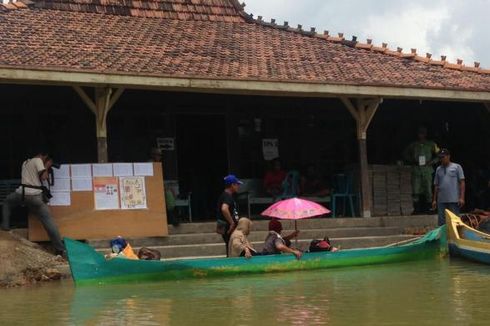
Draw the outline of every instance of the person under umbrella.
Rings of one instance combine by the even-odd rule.
[[[283,238],[285,242],[288,247],[291,247],[291,240],[298,237],[298,236],[300,232],[299,230],[296,230],[286,236],[283,236],[282,233],[283,228],[282,224],[279,220],[274,218],[269,222],[268,229],[270,231],[274,231],[279,234]]]
[[[302,255],[302,252],[294,248],[289,248],[288,241],[290,246],[290,239],[294,238],[299,234],[298,230],[283,238],[281,235],[282,225],[277,219],[273,219],[269,224],[269,233],[266,237],[262,254],[267,255],[277,254],[284,253],[292,253],[298,259],[300,259]]]
[[[297,198],[292,198],[276,202],[260,214],[272,218],[294,220],[295,222],[295,231],[297,232],[297,220],[328,214],[330,211],[324,207],[314,202]],[[299,260],[301,256],[301,251],[287,247],[285,241],[277,231],[270,231],[268,236],[266,239],[264,249],[264,254],[273,254],[283,252],[293,253]]]

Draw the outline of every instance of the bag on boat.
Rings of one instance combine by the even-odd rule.
[[[333,247],[332,246],[330,242],[329,238],[326,237],[322,240],[317,240],[315,239],[310,242],[310,244],[309,251],[312,252],[331,251]]]
[[[141,260],[160,260],[161,258],[161,253],[157,250],[145,247],[142,247],[138,252],[138,258]]]

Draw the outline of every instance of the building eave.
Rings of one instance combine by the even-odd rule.
[[[129,89],[146,89],[151,90],[237,94],[280,96],[321,97],[337,97],[341,96],[356,97],[375,97],[409,99],[444,100],[451,101],[490,102],[490,91],[480,91],[402,87],[357,85],[275,81],[235,80],[169,77],[129,75],[87,72],[43,70],[33,69],[16,69],[0,67],[0,83],[7,84],[74,86],[123,87]]]

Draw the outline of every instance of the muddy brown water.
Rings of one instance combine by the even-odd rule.
[[[440,260],[401,264],[249,276],[228,278],[96,287],[75,287],[71,280],[30,287],[0,290],[0,325],[333,325],[489,325],[490,266],[476,264],[456,259]]]

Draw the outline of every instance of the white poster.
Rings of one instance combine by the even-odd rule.
[[[51,206],[70,206],[71,204],[71,196],[70,192],[53,192],[51,193],[53,197],[50,199],[49,204]]]
[[[154,172],[153,171],[153,163],[135,163],[133,164],[134,168],[134,175],[137,176],[153,176]]]
[[[104,210],[119,209],[119,194],[118,177],[93,177],[93,185],[95,208],[97,210]]]
[[[174,151],[175,149],[175,138],[165,137],[167,138],[157,138],[157,143],[158,149],[160,149],[162,151]]]
[[[114,176],[133,176],[133,164],[131,163],[114,163],[113,166],[113,170]]]
[[[121,177],[120,180],[121,204],[121,209],[146,209],[147,205],[145,183],[145,177]]]
[[[53,167],[53,174],[54,178],[70,178],[70,166],[65,164],[64,165],[60,165],[60,168],[58,169]]]
[[[71,188],[70,183],[70,179],[62,178],[55,178],[52,185],[50,185],[50,191],[53,192],[64,192],[68,191],[69,192]]]
[[[279,157],[279,154],[278,139],[263,139],[263,155],[265,160],[268,161],[272,160]]]
[[[109,177],[113,176],[113,165],[109,163],[101,163],[97,164],[93,164],[92,166],[93,170],[93,176],[96,177]]]
[[[92,191],[93,189],[92,179],[91,177],[89,178],[73,178],[71,184],[72,182],[72,191],[76,192],[77,191]]]
[[[74,178],[92,178],[92,168],[91,164],[72,164],[71,167],[71,177]]]

